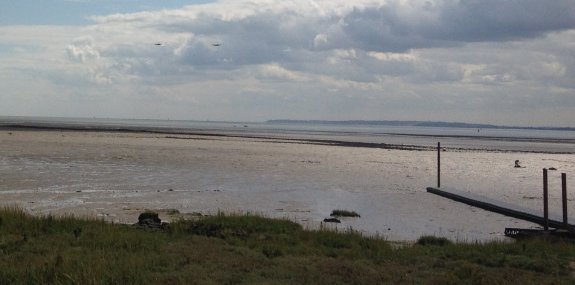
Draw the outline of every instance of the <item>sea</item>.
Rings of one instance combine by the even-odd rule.
[[[556,153],[562,153],[566,154],[575,153],[575,130],[561,130],[542,128],[477,128],[410,126],[392,126],[367,124],[307,123],[299,121],[267,122],[237,122],[215,121],[171,120],[132,119],[40,117],[14,117],[0,116],[0,126],[27,126],[55,128],[67,128],[117,130],[150,131],[203,134],[220,134],[240,136],[254,136],[310,140],[321,140],[377,144],[382,143],[393,145],[436,147],[438,142],[443,147],[468,150]]]

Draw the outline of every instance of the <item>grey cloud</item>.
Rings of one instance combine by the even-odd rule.
[[[372,7],[364,9],[356,9],[344,17],[344,24],[342,28],[346,38],[353,40],[353,44],[367,50],[400,52],[420,48],[445,47],[464,44],[468,42],[493,41],[504,41],[537,37],[549,32],[571,29],[575,28],[575,6],[572,0],[552,1],[528,0],[524,1],[498,0],[469,0],[467,1],[439,1],[435,4],[421,4],[413,3],[408,12],[395,2],[379,7]]]
[[[455,5],[448,5],[440,12],[440,22],[429,33],[431,37],[443,39],[451,39],[461,41],[501,41],[525,38],[535,37],[551,31],[557,31],[575,28],[575,6],[572,0],[557,0],[551,1],[529,0],[516,1],[508,0],[469,0],[465,1],[457,1]]]
[[[202,15],[189,22],[170,25],[164,28],[174,31],[178,30],[191,32],[197,35],[203,35],[217,39],[219,37],[241,37],[252,40],[255,40],[260,43],[264,42],[269,45],[278,46],[286,45],[293,46],[305,47],[310,43],[314,36],[312,23],[316,22],[317,18],[307,18],[295,13],[282,14],[271,11],[267,13],[257,14],[233,20],[224,20],[218,15]]]
[[[170,24],[161,28],[170,31],[182,31],[193,33],[197,38],[193,41],[188,42],[182,58],[186,63],[194,65],[220,65],[224,63],[228,68],[235,65],[258,64],[272,62],[284,62],[298,60],[291,56],[290,51],[302,49],[311,49],[315,33],[309,20],[297,15],[283,15],[272,13],[270,14],[260,14],[232,21],[223,20],[215,16],[203,15],[188,23],[182,23]],[[218,47],[213,47],[211,43],[223,43]]]
[[[449,42],[445,41],[432,39],[426,37],[422,30],[424,26],[413,25],[410,23],[413,19],[399,15],[394,7],[385,6],[377,8],[370,8],[362,10],[357,9],[347,15],[343,20],[341,41],[368,51],[379,51],[404,52],[410,49],[439,46],[447,46]]]
[[[185,10],[175,13],[166,12],[125,15],[115,15],[109,18],[103,17],[98,21],[116,23],[124,21],[131,23],[142,22],[143,26],[158,29],[164,32],[194,34],[194,39],[187,42],[178,55],[181,63],[194,66],[234,68],[241,65],[258,64],[274,62],[287,63],[303,60],[293,56],[298,50],[310,51],[319,57],[326,55],[320,51],[354,49],[359,51],[406,52],[413,49],[460,46],[467,43],[482,41],[492,42],[534,37],[553,31],[575,28],[575,5],[569,5],[570,0],[552,1],[525,0],[520,2],[508,0],[466,1],[445,0],[441,1],[389,1],[335,13],[337,9],[319,16],[304,15],[300,9],[274,9],[259,9],[245,16],[227,17],[213,11]],[[210,44],[220,42],[224,44],[216,49]]]

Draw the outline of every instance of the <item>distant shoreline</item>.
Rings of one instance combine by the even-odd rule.
[[[59,131],[82,132],[137,133],[166,135],[166,138],[179,139],[189,139],[184,137],[170,137],[170,135],[179,135],[230,138],[256,139],[268,141],[272,143],[281,143],[323,145],[350,147],[373,148],[418,151],[432,151],[437,147],[420,145],[378,143],[322,139],[296,138],[288,138],[279,136],[267,135],[259,135],[255,133],[236,133],[219,130],[199,129],[184,129],[163,127],[145,126],[109,126],[96,124],[92,125],[88,124],[77,125],[73,124],[28,122],[24,123],[0,123],[0,131]],[[388,135],[401,136],[426,137],[441,138],[467,138],[479,140],[489,140],[531,142],[560,143],[575,144],[575,140],[563,140],[531,138],[523,138],[488,136],[480,137],[461,135],[442,135],[408,134],[394,133]],[[475,148],[453,147],[443,148],[455,151],[509,152],[520,153],[575,154],[575,152],[532,151],[526,150],[479,149]]]
[[[269,120],[265,123],[284,124],[298,124],[321,125],[353,125],[376,126],[403,126],[426,127],[460,128],[481,129],[513,129],[536,130],[567,131],[575,131],[575,127],[532,127],[510,126],[486,124],[479,124],[455,122],[429,121],[412,121],[390,120],[345,120],[341,121],[333,120],[289,120],[279,119],[277,120]]]
[[[37,117],[15,116],[0,116],[0,126],[12,124],[18,125],[22,124],[29,125],[48,125],[59,124],[72,125],[76,126],[76,121],[86,124],[90,124],[90,122],[116,122],[121,121],[130,122],[134,121],[139,122],[151,121],[170,122],[192,122],[203,123],[207,122],[218,123],[255,124],[288,124],[311,125],[344,126],[374,126],[419,127],[457,128],[474,129],[500,129],[523,130],[567,131],[575,131],[575,127],[539,126],[517,126],[473,123],[434,121],[402,120],[310,120],[288,119],[274,119],[262,121],[232,121],[188,120],[138,119],[114,118],[96,118],[80,117],[76,118],[70,117]]]
[[[325,145],[351,147],[379,148],[386,149],[411,150],[432,150],[432,147],[412,145],[398,145],[382,143],[351,142],[334,140],[311,139],[283,138],[271,136],[267,136],[232,134],[226,134],[222,132],[198,131],[188,131],[172,129],[158,128],[128,127],[110,127],[76,126],[32,125],[22,124],[0,125],[0,130],[9,131],[59,131],[82,132],[101,132],[124,133],[136,133],[157,134],[166,135],[166,138],[179,139],[188,139],[184,137],[171,137],[168,135],[177,135],[200,136],[238,138],[268,140],[271,142],[320,145]]]

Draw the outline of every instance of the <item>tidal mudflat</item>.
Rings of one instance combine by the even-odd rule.
[[[183,134],[104,132],[0,129],[0,203],[20,206],[33,214],[69,215],[95,217],[118,223],[134,223],[139,213],[146,209],[159,211],[163,219],[169,220],[187,214],[210,215],[219,211],[260,213],[269,217],[284,217],[315,229],[334,209],[355,210],[361,217],[341,218],[342,223],[328,226],[343,229],[352,228],[370,235],[378,234],[390,240],[414,240],[423,235],[436,235],[464,241],[482,241],[504,239],[504,227],[537,227],[534,224],[484,211],[427,193],[425,188],[436,184],[436,152],[432,149],[415,150],[322,144],[303,140],[276,138]],[[560,213],[560,172],[575,174],[575,155],[531,152],[489,151],[451,149],[447,147],[442,154],[442,185],[537,209],[541,208],[541,168],[557,168],[550,175],[550,209]],[[519,160],[525,168],[514,168],[514,160]],[[575,196],[569,192],[568,200],[571,209]]]

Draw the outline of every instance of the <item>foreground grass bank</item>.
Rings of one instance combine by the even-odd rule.
[[[291,221],[267,219],[255,216],[227,216],[221,215],[173,223],[162,230],[148,231],[124,225],[116,225],[98,221],[89,221],[71,218],[33,217],[18,209],[0,209],[0,284],[287,284],[411,284],[415,283],[434,284],[504,284],[508,283],[525,284],[573,283],[572,272],[575,259],[575,246],[568,242],[550,242],[535,240],[510,243],[468,244],[452,244],[444,240],[427,237],[419,244],[396,247],[381,239],[367,238],[353,232],[337,233],[330,231],[307,231]]]

